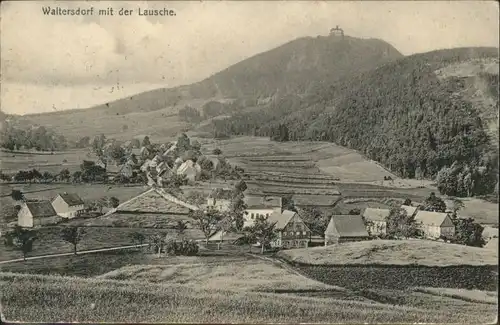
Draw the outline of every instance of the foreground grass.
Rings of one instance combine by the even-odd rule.
[[[416,288],[415,291],[418,292],[426,293],[438,296],[451,297],[449,298],[461,299],[465,301],[477,302],[490,304],[497,305],[498,301],[498,293],[493,291],[469,290],[464,289],[444,288]]]
[[[151,282],[176,285],[183,285],[189,287],[216,290],[223,288],[227,290],[262,291],[286,290],[290,292],[294,291],[339,289],[333,286],[324,284],[293,273],[283,268],[278,267],[270,263],[255,259],[244,260],[227,263],[223,260],[207,263],[199,259],[186,257],[177,257],[177,263],[169,265],[139,265],[124,267],[105,274],[99,278],[125,280],[134,280],[144,282]]]
[[[10,320],[37,321],[45,322],[71,319],[76,321],[175,322],[369,322],[452,322],[456,323],[485,322],[491,321],[491,314],[480,313],[474,314],[451,310],[438,312],[407,307],[396,307],[379,304],[318,298],[297,297],[264,293],[224,291],[220,290],[205,290],[173,285],[153,284],[131,281],[121,281],[98,279],[84,279],[67,277],[0,273],[0,292],[6,318]]]
[[[411,265],[441,266],[452,265],[498,265],[498,251],[461,245],[438,242],[426,240],[373,240],[368,241],[345,243],[324,247],[319,247],[308,249],[300,249],[288,250],[280,252],[279,256],[287,260],[314,265],[340,264],[344,265],[353,264]]]

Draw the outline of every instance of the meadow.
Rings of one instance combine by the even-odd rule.
[[[166,230],[162,230],[151,228],[106,227],[84,227],[86,233],[77,247],[78,250],[87,250],[107,248],[120,246],[133,245],[135,244],[130,236],[132,233],[137,231],[142,233],[146,236],[156,234],[160,232],[166,232]],[[74,252],[72,244],[65,242],[60,236],[60,231],[64,225],[41,228],[37,233],[37,240],[34,241],[32,252],[28,253],[28,257],[33,256],[49,254],[68,253]],[[22,258],[22,252],[5,245],[3,241],[0,241],[0,261]],[[176,230],[170,230],[173,235]]]
[[[36,169],[41,172],[49,172],[52,174],[59,174],[64,169],[68,169],[71,173],[80,169],[80,165],[83,160],[95,160],[95,156],[88,151],[90,150],[80,149],[62,152],[44,153],[25,153],[0,151],[0,159],[2,172],[7,174],[14,173],[20,170],[29,170]]]
[[[458,296],[440,295],[413,290],[353,290],[307,278],[294,271],[269,262],[248,258],[199,256],[195,257],[166,257],[156,258],[142,254],[127,254],[137,259],[129,262],[131,266],[124,265],[125,259],[117,262],[117,258],[111,258],[109,262],[118,268],[90,278],[80,278],[64,276],[5,273],[0,273],[0,292],[5,315],[9,320],[40,321],[50,322],[68,319],[80,321],[176,322],[344,322],[404,323],[413,322],[452,322],[456,323],[489,322],[495,317],[495,306],[480,299],[473,302]],[[399,304],[393,304],[391,298],[402,296]],[[81,260],[78,267],[85,268]]]
[[[409,239],[411,240],[377,240],[341,243],[337,245],[304,249],[287,250],[280,252],[279,256],[289,261],[311,265],[349,265],[353,264],[386,265],[414,265],[435,266],[458,265],[498,265],[498,251],[428,240]]]

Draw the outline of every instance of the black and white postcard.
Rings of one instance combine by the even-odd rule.
[[[499,3],[491,1],[1,1],[0,220],[0,312],[2,322],[153,323],[282,323],[363,324],[390,323],[495,324],[498,310],[499,58]]]

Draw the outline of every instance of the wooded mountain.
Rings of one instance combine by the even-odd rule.
[[[257,111],[239,113],[230,118],[212,122],[215,134],[250,134],[271,137],[279,141],[296,140],[326,140],[361,151],[372,159],[380,162],[403,177],[434,177],[445,166],[450,166],[455,162],[475,168],[486,167],[486,172],[495,172],[487,175],[493,179],[493,189],[498,160],[498,48],[459,48],[413,55],[386,64],[369,71],[339,81],[330,86],[318,89],[307,97],[287,96]]]
[[[302,94],[313,88],[323,84],[330,84],[334,81],[353,74],[375,68],[381,64],[402,57],[400,53],[388,43],[377,39],[361,39],[349,37],[342,38],[338,36],[320,36],[299,38],[269,51],[254,56],[240,62],[202,81],[189,85],[172,88],[165,88],[153,90],[94,107],[83,110],[72,110],[49,113],[28,115],[24,118],[30,122],[42,124],[47,118],[68,121],[76,114],[81,121],[83,111],[87,111],[91,117],[94,111],[105,111],[110,118],[129,113],[146,112],[160,110],[193,99],[202,99],[206,101],[215,98],[226,98],[237,99],[248,98],[254,100],[283,95],[287,93]],[[100,112],[99,118],[106,118]]]

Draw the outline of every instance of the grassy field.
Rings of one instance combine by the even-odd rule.
[[[309,249],[299,249],[282,251],[278,254],[287,260],[314,265],[322,265],[327,264],[338,265],[361,264],[404,265],[444,266],[449,265],[498,265],[498,251],[486,250],[486,249],[426,240],[373,240],[368,241],[345,243],[324,247],[317,247]]]
[[[36,169],[42,173],[46,171],[55,174],[64,169],[68,169],[71,173],[80,169],[80,165],[83,160],[93,160],[97,159],[94,155],[90,154],[88,150],[82,149],[80,150],[74,150],[63,152],[54,152],[53,154],[21,153],[15,153],[0,151],[1,170],[5,173],[14,173],[20,170],[27,170]]]
[[[139,253],[130,253],[120,257],[104,254],[94,258],[79,256],[71,258],[75,266],[71,268],[61,260],[54,262],[61,274],[75,268],[88,268],[84,263],[93,263],[86,276],[91,276],[100,271],[105,274],[88,279],[62,276],[34,275],[7,273],[0,273],[0,293],[5,315],[9,320],[40,321],[48,322],[69,319],[81,321],[169,322],[300,322],[332,323],[351,322],[391,323],[425,322],[429,323],[444,322],[464,323],[477,322],[490,322],[495,314],[495,306],[481,301],[473,302],[456,297],[442,296],[409,290],[403,292],[395,290],[361,291],[348,290],[306,278],[289,269],[267,262],[246,257],[226,256],[168,257],[157,258]],[[94,266],[106,258],[117,270],[105,272],[105,268]],[[394,305],[395,296],[402,303]]]
[[[135,228],[101,227],[85,227],[86,233],[81,241],[78,245],[78,250],[87,250],[114,247],[118,246],[133,245],[134,243],[130,236],[131,233],[138,231],[146,235],[156,234],[167,230]],[[38,233],[38,239],[34,242],[32,252],[27,256],[34,256],[47,254],[68,253],[73,252],[73,246],[61,239],[60,232],[62,227],[58,226],[41,228]],[[13,259],[22,258],[22,253],[10,247],[6,247],[2,241],[0,241],[0,261]],[[175,230],[169,230],[174,234]]]

